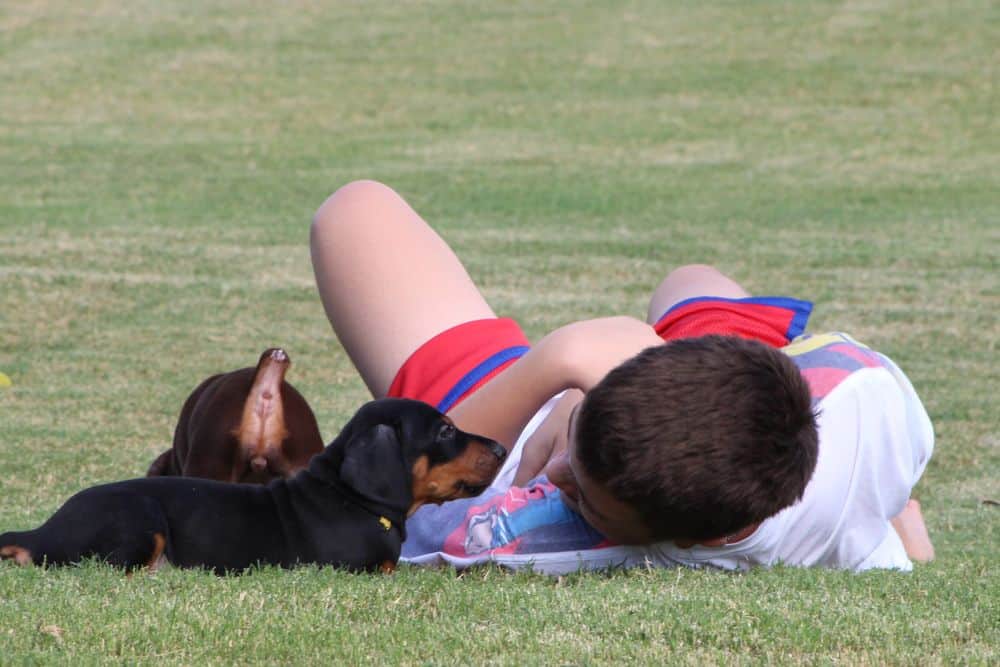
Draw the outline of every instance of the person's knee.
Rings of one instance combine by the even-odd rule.
[[[654,291],[650,301],[647,316],[647,321],[654,324],[670,308],[680,302],[690,298],[705,296],[715,296],[729,298],[742,298],[750,295],[740,285],[713,266],[705,264],[687,264],[679,267],[670,272]]]
[[[730,279],[713,266],[706,264],[686,264],[678,267],[672,270],[666,277],[663,282],[674,284],[686,284],[694,282],[700,282],[706,279],[715,279],[719,278]]]
[[[355,180],[339,188],[324,201],[314,214],[311,225],[311,239],[314,243],[318,240],[337,233],[345,226],[362,223],[373,217],[372,212],[382,207],[387,200],[400,198],[398,194],[385,184],[374,180]]]

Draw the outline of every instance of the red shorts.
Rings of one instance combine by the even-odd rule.
[[[389,389],[387,396],[413,398],[430,403],[442,412],[447,412],[527,352],[530,344],[517,323],[509,317],[471,321],[458,325],[439,334],[422,345],[403,363]],[[713,297],[697,297],[674,305],[655,325],[655,330],[665,341],[711,334],[732,335],[760,341],[779,348],[803,332],[812,308],[812,303],[784,297],[755,297],[740,299]]]
[[[435,406],[440,412],[447,412],[461,401],[528,351],[530,343],[514,320],[507,318],[494,318],[467,322],[448,329],[427,341],[407,359],[397,373],[388,391],[388,396],[418,399]]]
[[[812,309],[812,303],[786,297],[752,297],[737,299],[718,297],[696,297],[676,303],[654,325],[656,331],[664,341],[713,334],[736,336],[765,343],[775,347],[782,347],[803,332]]]

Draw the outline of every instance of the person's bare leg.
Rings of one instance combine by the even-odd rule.
[[[729,298],[743,298],[751,296],[743,287],[710,265],[694,264],[679,267],[668,274],[654,291],[650,301],[647,317],[647,322],[654,325],[670,307],[687,299],[702,296],[715,296]]]
[[[376,181],[355,181],[337,190],[316,210],[311,229],[311,254],[317,285],[328,318],[336,334],[374,397],[384,397],[402,363],[423,343],[448,328],[472,320],[496,317],[453,251],[395,191]]]
[[[891,524],[903,543],[905,551],[910,559],[920,562],[928,562],[933,560],[935,554],[923,516],[919,502],[911,498],[907,502],[902,512],[891,520]]]

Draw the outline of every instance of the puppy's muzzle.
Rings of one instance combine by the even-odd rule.
[[[507,455],[506,449],[496,441],[485,439],[480,440],[498,460],[501,464],[506,459]]]

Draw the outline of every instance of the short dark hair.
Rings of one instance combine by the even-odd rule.
[[[726,536],[771,516],[800,499],[814,469],[818,453],[818,433],[808,385],[791,359],[781,351],[758,342],[735,337],[713,335],[679,340],[647,349],[610,372],[584,399],[576,425],[576,455],[587,475],[614,496],[634,508],[654,539],[711,539]]]

